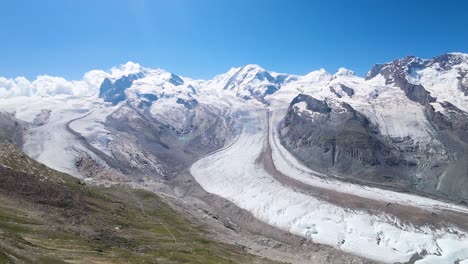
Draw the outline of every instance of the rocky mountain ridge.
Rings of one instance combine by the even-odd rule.
[[[149,69],[130,63],[120,70],[94,75],[105,76],[96,93],[86,98],[86,104],[79,98],[72,99],[77,109],[63,109],[64,113],[82,111],[81,117],[70,122],[70,127],[92,145],[110,157],[102,159],[92,151],[80,150],[80,157],[89,156],[101,165],[110,158],[135,170],[135,175],[156,175],[167,177],[168,172],[182,169],[198,158],[227,144],[241,128],[242,124],[236,117],[239,113],[230,111],[233,104],[243,104],[284,111],[285,117],[280,127],[283,142],[290,151],[315,170],[379,184],[445,196],[456,200],[468,198],[464,187],[468,182],[464,162],[467,142],[466,73],[468,66],[468,55],[449,53],[427,60],[410,56],[388,63],[375,65],[364,78],[357,77],[351,70],[342,68],[333,76],[322,69],[303,76],[270,72],[255,64],[233,69],[210,80],[193,80],[158,69]],[[37,102],[37,112],[28,111],[13,103],[20,98],[3,99],[1,110],[13,113],[24,122],[30,122],[30,131],[42,130],[54,123],[54,116],[59,113],[52,103]],[[33,151],[27,143],[26,152]],[[34,146],[34,152],[42,152]],[[36,118],[42,122],[31,122]],[[41,147],[45,142],[37,142]],[[72,159],[68,164],[76,164]],[[73,171],[72,165],[66,165]]]
[[[267,230],[275,238],[291,242],[291,225],[295,228],[293,234],[305,239],[316,239],[331,248],[313,244],[321,253],[316,255],[320,263],[329,263],[326,253],[335,251],[337,259],[361,259],[348,253],[379,261],[391,256],[395,259],[413,262],[428,255],[436,261],[463,253],[466,203],[468,198],[468,98],[465,94],[467,56],[462,54],[448,54],[429,60],[407,57],[373,67],[366,78],[357,77],[351,70],[341,68],[333,75],[323,69],[301,76],[270,72],[256,65],[235,68],[210,80],[194,80],[159,69],[148,69],[132,62],[109,71],[92,71],[82,80],[56,86],[52,85],[29,96],[10,96],[0,100],[0,136],[10,143],[15,143],[31,158],[56,170],[70,174],[91,185],[111,185],[122,183],[168,194],[169,198],[193,208],[232,232]],[[68,192],[50,193],[54,203],[73,200]],[[457,246],[438,244],[446,238]],[[282,244],[277,247],[287,251],[303,247],[291,248]],[[367,255],[367,246],[377,250]],[[284,216],[290,217],[288,221],[281,222]],[[421,222],[421,216],[431,216]],[[311,216],[320,212],[320,217]]]

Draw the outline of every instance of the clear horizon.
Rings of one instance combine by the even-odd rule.
[[[129,1],[122,0],[110,1],[34,1],[21,0],[0,3],[4,14],[0,19],[0,28],[5,40],[0,43],[0,76],[10,78],[21,76],[32,79],[39,75],[60,76],[70,80],[81,79],[84,73],[94,69],[106,70],[131,60],[147,68],[162,68],[179,75],[197,79],[209,79],[230,69],[248,64],[257,64],[268,70],[301,75],[322,68],[333,74],[342,66],[352,70],[362,77],[375,63],[383,63],[409,55],[428,59],[449,52],[468,52],[468,48],[460,49],[460,43],[468,42],[468,31],[464,29],[466,4],[450,0],[442,3],[396,1],[389,5],[382,5],[371,0],[322,2],[316,1],[250,1],[242,0],[230,3],[212,0],[192,1],[149,1],[145,0]]]

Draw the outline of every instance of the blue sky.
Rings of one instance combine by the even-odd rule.
[[[10,77],[21,76],[31,78],[41,74],[56,75],[78,80],[86,71],[93,69],[106,69],[131,60],[148,67],[160,67],[181,75],[196,78],[210,78],[235,66],[254,63],[273,71],[303,74],[322,67],[333,73],[341,66],[352,69],[362,76],[375,63],[388,61],[410,54],[426,58],[452,51],[468,52],[467,5],[460,1],[406,1],[400,0],[388,1],[366,0],[347,1],[239,0],[138,0],[1,0],[0,5],[0,76]]]

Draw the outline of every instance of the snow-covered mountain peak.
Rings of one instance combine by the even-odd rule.
[[[381,74],[387,77],[394,74],[405,74],[403,73],[411,74],[416,71],[422,70],[426,68],[433,68],[439,72],[448,71],[452,69],[468,69],[468,54],[460,53],[447,53],[435,57],[431,59],[424,59],[420,58],[410,55],[387,63],[381,64],[375,64],[369,72],[367,73],[366,78],[368,80],[373,78],[379,74]]]
[[[144,71],[146,78],[151,79],[151,80],[161,84],[166,82],[171,84],[175,86],[183,85],[185,82],[183,78],[173,73],[172,73],[160,68],[157,68],[153,70],[148,70]]]
[[[130,97],[134,101],[140,98],[145,98],[151,101],[166,97],[173,97],[179,94],[183,94],[187,97],[197,93],[194,87],[190,85],[186,85],[185,80],[181,77],[175,74],[160,68],[152,69],[144,68],[138,66],[139,68],[134,67],[132,70],[126,72],[134,72],[113,80],[108,78],[104,79],[101,85],[99,94],[106,102],[110,102],[114,105]]]
[[[435,68],[440,71],[445,71],[453,69],[467,69],[468,67],[468,54],[458,53],[448,53],[436,57],[431,60],[428,61],[428,66],[431,66]]]
[[[355,74],[355,72],[346,68],[342,67],[332,76],[335,78],[341,76],[354,76]]]
[[[333,76],[324,69],[322,67],[321,69],[314,71],[311,72],[305,75],[300,78],[300,82],[305,83],[316,83],[329,82],[331,79],[332,77]]]
[[[369,72],[366,77],[366,80],[376,79],[375,77],[380,76],[384,81],[383,85],[393,85],[402,89],[410,100],[415,101],[421,104],[450,101],[457,107],[461,109],[468,110],[466,106],[468,103],[468,55],[461,53],[448,53],[429,59],[423,59],[412,56],[408,56],[383,64],[376,64]]]
[[[392,75],[397,74],[405,73],[409,73],[412,68],[416,68],[424,67],[425,60],[416,57],[411,55],[395,60],[391,62],[380,64],[375,64],[371,69],[366,75],[366,80],[372,79],[381,73],[387,79],[393,79]]]
[[[452,52],[448,53],[438,56],[435,57],[434,60],[448,60],[446,61],[453,63],[451,64],[455,64],[468,61],[468,54],[464,53],[456,52]]]
[[[265,69],[260,66],[256,64],[248,64],[244,66],[243,66],[237,69],[249,72],[262,72],[266,71]]]
[[[282,74],[274,72],[268,71],[256,64],[249,64],[242,67],[234,68],[223,74],[217,76],[212,80],[204,82],[202,81],[195,82],[199,86],[208,87],[213,90],[220,90],[232,94],[237,97],[247,100],[252,99],[263,101],[264,97],[274,93],[280,89],[284,84],[297,79],[297,76],[286,74]]]
[[[269,82],[275,82],[274,78],[271,73],[259,66],[254,64],[249,64],[239,68],[232,74],[224,85],[223,89],[228,90],[243,88],[242,86],[248,85],[254,83],[266,81]]]

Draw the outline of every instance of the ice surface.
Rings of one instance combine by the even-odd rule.
[[[50,118],[44,125],[31,128],[27,134],[24,150],[27,154],[53,168],[80,177],[75,167],[76,157],[83,152],[93,155],[79,140],[66,129],[66,124],[71,121],[70,127],[85,137],[92,146],[109,155],[107,144],[112,138],[105,126],[105,119],[121,106],[106,105],[96,95],[103,78],[116,79],[129,74],[142,72],[145,76],[137,81],[126,91],[129,101],[139,100],[140,94],[153,94],[159,98],[149,107],[150,113],[164,122],[182,125],[186,121],[184,113],[189,110],[177,103],[177,98],[195,99],[202,104],[238,111],[244,115],[240,120],[244,127],[242,133],[233,144],[195,163],[191,169],[192,174],[205,190],[225,198],[267,223],[320,243],[326,244],[360,255],[385,262],[407,261],[413,254],[426,250],[429,255],[416,263],[450,263],[459,260],[463,263],[468,259],[468,240],[464,232],[457,230],[458,234],[444,230],[435,230],[404,224],[389,215],[370,215],[362,211],[343,208],[304,194],[282,185],[255,162],[263,150],[266,140],[270,140],[274,164],[280,172],[305,184],[377,200],[414,206],[430,210],[448,210],[468,212],[465,207],[455,205],[409,194],[405,194],[327,179],[303,165],[281,146],[274,128],[284,115],[291,100],[300,93],[308,94],[318,99],[330,99],[346,102],[365,115],[376,124],[384,135],[394,138],[408,138],[419,144],[433,144],[432,129],[426,120],[422,106],[409,100],[401,89],[392,85],[387,85],[381,75],[367,81],[342,68],[334,76],[322,69],[302,76],[275,73],[267,71],[256,65],[235,68],[210,80],[191,80],[183,77],[183,84],[171,81],[172,74],[160,69],[148,69],[131,62],[106,71],[92,71],[85,74],[82,80],[70,81],[58,77],[42,76],[33,81],[21,77],[13,79],[0,78],[0,111],[14,112],[17,118],[30,122],[44,109],[51,110]],[[468,100],[458,88],[457,78],[459,69],[468,69],[468,65],[462,64],[451,70],[441,72],[433,68],[417,69],[408,76],[411,82],[423,84],[438,100],[433,106],[439,111],[444,111],[439,102],[446,100],[464,110],[468,110]],[[258,100],[246,100],[242,98],[265,93],[270,86],[281,89],[265,98],[272,113],[270,131],[266,131],[266,107]],[[338,98],[329,88],[342,84],[354,90],[354,95]],[[313,118],[315,113],[307,109],[305,103],[298,103],[293,108]],[[126,114],[121,108],[120,114]]]
[[[15,117],[31,123],[44,108],[51,111],[49,119],[46,123],[40,126],[33,126],[27,132],[23,149],[29,156],[46,165],[54,169],[79,177],[81,176],[76,169],[75,162],[80,153],[88,153],[88,155],[94,156],[92,152],[82,145],[77,137],[69,132],[66,128],[67,123],[78,118],[87,117],[84,122],[78,122],[75,128],[84,133],[84,135],[89,136],[94,133],[104,132],[102,121],[111,108],[107,108],[105,104],[99,101],[96,96],[82,97],[76,97],[70,96],[59,95],[52,97],[31,96],[27,97],[22,96],[6,99],[0,99],[0,111],[15,113]]]
[[[449,241],[460,248],[468,247],[468,241],[456,235],[438,231],[433,231],[429,228],[418,228],[398,222],[395,218],[385,215],[370,215],[361,211],[342,208],[296,191],[279,183],[260,166],[256,161],[263,149],[268,136],[265,111],[252,109],[243,119],[244,128],[241,134],[234,143],[222,150],[200,160],[191,167],[191,173],[205,190],[225,198],[242,208],[249,211],[257,218],[272,225],[320,243],[326,244],[373,259],[389,263],[408,261],[413,254],[426,250],[429,255],[441,254],[441,247],[437,242]],[[464,256],[464,252],[460,253],[456,248],[443,248],[442,256],[451,256],[455,254],[460,254]]]

